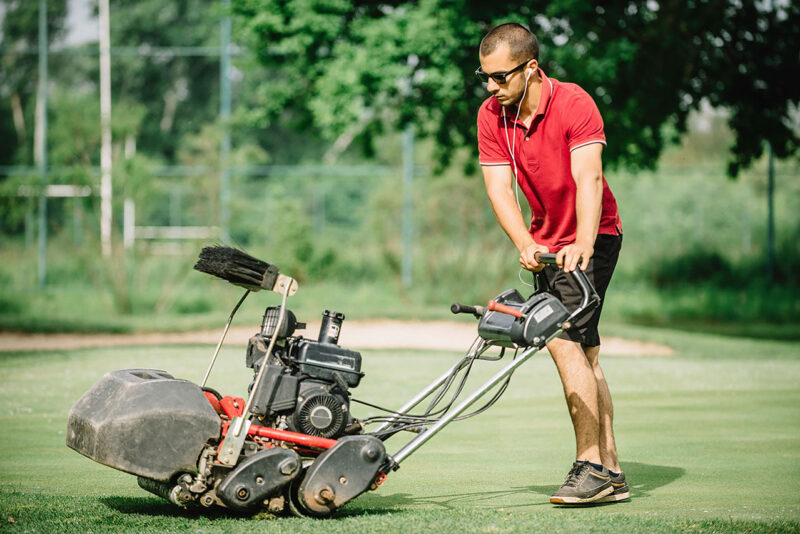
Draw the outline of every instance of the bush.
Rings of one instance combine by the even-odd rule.
[[[788,245],[778,248],[772,280],[768,280],[768,268],[766,259],[762,255],[744,258],[734,261],[724,257],[719,251],[696,248],[678,256],[666,258],[648,263],[641,268],[643,277],[657,288],[670,288],[684,286],[702,286],[708,288],[750,289],[763,290],[775,285],[787,289],[800,289],[800,280],[796,273],[800,272],[800,253]]]

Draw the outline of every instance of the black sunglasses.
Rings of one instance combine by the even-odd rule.
[[[484,83],[488,83],[489,78],[493,79],[499,84],[505,84],[507,81],[507,76],[522,69],[531,60],[527,60],[516,67],[506,72],[502,73],[485,73],[482,69],[482,67],[480,67],[475,71],[475,75]]]

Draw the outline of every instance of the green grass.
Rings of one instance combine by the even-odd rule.
[[[63,445],[68,408],[107,370],[131,367],[157,367],[194,381],[200,380],[213,348],[209,347],[99,349],[0,355],[0,503],[0,530],[12,532],[190,531],[211,532],[379,532],[800,532],[800,343],[745,340],[611,324],[609,333],[671,344],[677,351],[672,357],[606,357],[603,365],[615,399],[617,440],[634,498],[628,503],[575,509],[552,507],[546,497],[560,484],[573,458],[574,444],[557,374],[548,356],[537,356],[519,370],[502,400],[486,414],[452,425],[407,460],[378,491],[364,494],[343,508],[333,520],[236,516],[221,511],[209,513],[184,512],[138,488],[134,477],[91,462]],[[450,365],[457,353],[410,351],[364,351],[364,379],[354,395],[395,407]],[[250,378],[241,349],[225,348],[209,383],[225,393],[243,395]],[[493,372],[497,365],[484,361],[475,379]],[[390,454],[404,443],[401,435],[386,442]],[[372,415],[361,406],[353,407],[358,416]]]

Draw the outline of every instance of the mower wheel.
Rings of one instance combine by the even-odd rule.
[[[288,510],[293,516],[301,518],[309,517],[316,518],[326,518],[331,516],[333,511],[327,514],[323,514],[310,510],[303,502],[300,493],[300,485],[306,474],[305,468],[303,472],[288,484],[284,486],[284,497],[286,501]]]

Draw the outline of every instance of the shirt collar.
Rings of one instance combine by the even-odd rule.
[[[542,81],[542,88],[539,102],[535,116],[544,115],[546,111],[555,90],[555,86],[552,80],[546,76],[542,69],[538,68],[538,73]]]
[[[546,76],[542,69],[538,67],[537,71],[542,81],[542,87],[538,106],[534,118],[545,115],[556,88],[557,80],[553,80]],[[495,105],[498,112],[498,121],[502,123],[504,119],[511,123],[514,119],[515,112],[507,113],[504,116],[504,108],[492,97],[488,97],[493,99],[493,105]],[[531,123],[532,127],[535,120]]]

